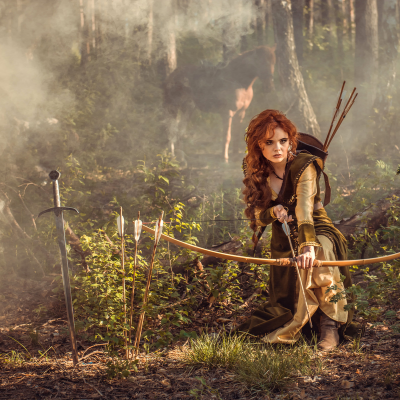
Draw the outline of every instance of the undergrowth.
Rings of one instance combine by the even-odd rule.
[[[181,358],[187,365],[212,369],[221,368],[232,371],[238,379],[254,391],[270,391],[284,388],[291,377],[302,375],[316,375],[321,372],[323,365],[321,360],[307,343],[303,339],[292,345],[273,345],[260,343],[244,335],[232,335],[220,333],[222,334],[203,334],[199,337],[191,340],[189,345],[182,350]]]

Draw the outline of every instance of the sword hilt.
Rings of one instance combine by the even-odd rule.
[[[49,176],[53,183],[53,191],[54,203],[54,207],[52,208],[47,209],[39,213],[38,217],[48,212],[54,211],[54,212],[56,216],[60,215],[62,211],[73,211],[79,214],[79,212],[76,208],[70,207],[61,207],[60,202],[60,198],[58,180],[60,178],[61,174],[60,172],[56,170],[52,170],[49,174]]]
[[[61,174],[60,172],[56,170],[52,170],[49,174],[50,179],[53,181],[53,190],[54,204],[55,208],[60,207],[60,197],[59,190],[58,179],[60,178]]]

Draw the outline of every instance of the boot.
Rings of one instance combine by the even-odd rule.
[[[318,349],[324,351],[328,351],[332,350],[338,346],[339,342],[339,338],[338,329],[340,325],[339,323],[329,318],[326,314],[322,313],[320,323],[321,334],[320,337],[320,341],[318,344]]]

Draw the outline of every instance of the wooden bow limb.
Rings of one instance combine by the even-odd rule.
[[[223,259],[247,263],[251,263],[263,265],[276,265],[284,267],[293,267],[295,266],[293,258],[270,259],[247,257],[218,252],[210,250],[189,244],[163,234],[161,234],[161,238],[170,242],[178,246],[186,248],[193,251],[212,256]],[[342,266],[365,265],[376,263],[385,262],[400,258],[400,252],[391,255],[368,259],[349,260],[337,261],[325,261],[315,260],[313,267],[330,266]],[[147,226],[143,225],[143,230],[154,235],[155,231]]]

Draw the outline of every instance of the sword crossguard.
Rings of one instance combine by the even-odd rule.
[[[70,207],[54,207],[45,210],[39,213],[38,217],[39,217],[44,214],[49,212],[54,211],[54,212],[57,216],[61,214],[62,211],[73,211],[79,214],[79,212],[76,208]]]

